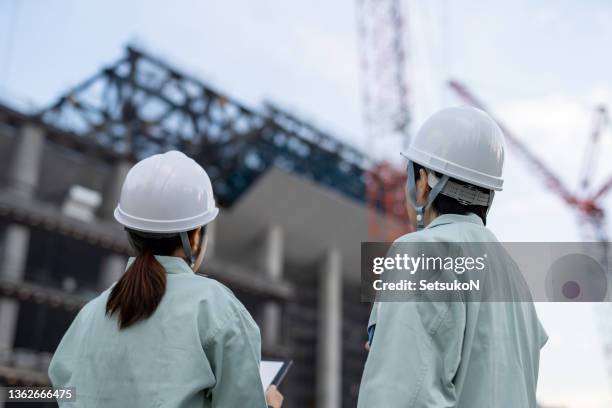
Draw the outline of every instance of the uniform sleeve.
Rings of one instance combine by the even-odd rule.
[[[76,361],[74,350],[79,343],[78,335],[79,331],[79,322],[85,309],[82,309],[77,315],[62,338],[51,360],[48,371],[48,376],[53,387],[57,388],[71,386],[70,382],[74,371],[74,365]]]
[[[459,365],[465,324],[465,309],[463,303],[439,302],[384,302],[379,304],[375,338],[369,352],[361,384],[358,403],[359,408],[382,407],[409,408],[444,407],[455,407],[456,395],[453,380]]]
[[[66,340],[66,336],[64,336],[52,358],[51,362],[49,366],[48,375],[52,386],[56,388],[69,386],[68,384],[72,375],[72,364],[71,366],[72,359],[70,355],[64,352]]]
[[[206,343],[204,348],[215,377],[215,386],[209,390],[209,396],[212,401],[212,407],[266,407],[265,397],[259,371],[261,355],[261,341],[258,327],[246,310],[242,307],[237,307],[234,314],[228,317],[220,328]]]

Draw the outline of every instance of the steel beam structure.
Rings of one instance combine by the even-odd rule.
[[[72,89],[38,114],[41,120],[124,159],[135,160],[157,153],[173,149],[184,151],[202,164],[210,175],[221,205],[228,206],[261,174],[271,166],[277,166],[299,174],[337,190],[354,199],[361,201],[365,198],[364,175],[370,161],[363,153],[272,105],[268,105],[259,110],[249,108],[198,79],[179,71],[165,62],[133,47],[127,47],[125,55],[118,61]]]
[[[220,206],[230,207],[258,177],[272,167],[278,167],[323,185],[357,201],[365,201],[365,179],[371,164],[370,159],[359,151],[274,105],[267,104],[258,109],[249,108],[198,79],[177,70],[163,61],[129,46],[122,58],[71,90],[47,108],[32,115],[20,113],[0,104],[0,122],[13,132],[25,123],[31,123],[45,130],[45,140],[99,159],[115,168],[104,188],[105,201],[98,212],[96,222],[87,222],[69,217],[42,197],[27,199],[10,193],[7,188],[0,188],[0,221],[29,229],[62,235],[78,241],[84,241],[106,252],[98,280],[91,284],[104,288],[117,277],[129,249],[125,234],[109,220],[120,182],[131,162],[147,156],[172,149],[182,150],[202,164],[210,175]],[[282,232],[271,226],[263,250],[266,274],[253,274],[250,268],[213,256],[207,262],[207,273],[244,294],[265,299],[264,341],[282,354],[302,358],[307,380],[295,376],[295,401],[305,400],[314,401],[316,393],[308,386],[316,368],[314,361],[314,335],[317,327],[332,338],[329,344],[318,344],[332,360],[318,362],[318,369],[327,373],[319,379],[318,399],[328,406],[339,406],[343,381],[353,390],[359,379],[350,373],[345,379],[342,375],[342,293],[341,259],[338,250],[327,255],[321,273],[321,287],[317,292],[314,278],[311,296],[304,302],[310,324],[305,330],[291,320],[291,340],[302,332],[306,335],[298,338],[301,349],[294,349],[295,343],[279,344],[280,325],[293,318],[285,314],[285,308],[298,303],[296,285],[284,276],[283,264]],[[13,282],[8,279],[0,279],[0,299],[22,303],[27,306],[48,307],[61,314],[75,311],[89,299],[86,292],[47,287],[36,281]],[[34,382],[33,375],[21,371],[24,367],[10,366],[0,362],[0,380]],[[316,302],[318,292],[327,294],[321,303]],[[318,323],[316,306],[325,319]],[[330,379],[330,386],[322,387],[323,378]],[[355,364],[363,359],[359,356],[350,360]]]

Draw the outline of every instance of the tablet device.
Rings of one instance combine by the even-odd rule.
[[[293,362],[292,360],[286,359],[265,359],[261,361],[260,368],[260,374],[262,382],[262,385],[265,391],[270,385],[278,386],[282,381]]]

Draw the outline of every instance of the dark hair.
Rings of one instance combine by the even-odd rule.
[[[172,255],[175,250],[182,247],[179,235],[173,236],[156,235],[146,236],[132,230],[127,230],[128,238],[137,255],[134,261],[113,288],[106,304],[106,314],[110,316],[117,313],[120,329],[124,329],[137,322],[151,316],[157,308],[165,292],[166,286],[166,271],[153,255]],[[192,230],[187,233],[191,241],[196,230]],[[202,242],[206,228],[202,227],[200,242]]]
[[[432,203],[432,208],[439,214],[454,214],[465,215],[469,213],[473,213],[480,217],[486,226],[487,206],[471,205],[466,205],[462,204],[455,199],[439,193]],[[490,193],[490,190],[461,181],[454,178],[450,178],[453,182],[463,185],[469,185],[484,193]],[[417,181],[420,177],[420,169],[424,169],[427,171],[431,171],[418,164],[413,162],[415,177]],[[440,178],[442,175],[437,172],[433,173]]]

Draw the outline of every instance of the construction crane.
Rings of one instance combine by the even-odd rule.
[[[605,127],[610,124],[608,112],[605,106],[597,105],[594,112],[594,125],[589,138],[582,163],[578,187],[575,193],[571,192],[551,170],[498,119],[496,119],[503,131],[510,146],[522,156],[542,177],[546,187],[577,212],[579,223],[583,237],[583,242],[598,242],[602,244],[595,247],[591,245],[587,248],[606,270],[609,271],[609,245],[605,222],[604,211],[600,203],[603,198],[612,187],[612,176],[592,193],[591,186],[598,157],[601,135]],[[595,306],[595,314],[602,337],[603,349],[606,360],[608,374],[612,379],[612,322],[610,318],[612,310],[612,305],[606,302]],[[448,85],[466,102],[492,114],[481,101],[477,98],[462,84],[457,81],[451,80]],[[612,288],[609,283],[608,292]]]
[[[409,89],[406,75],[408,63],[405,44],[406,22],[401,0],[357,0],[357,9],[358,33],[360,43],[363,102],[366,131],[370,141],[383,139],[396,141],[405,146],[408,142],[411,117],[409,103]]]
[[[596,111],[596,124],[591,136],[586,152],[581,174],[581,186],[577,191],[573,192],[561,181],[535,153],[518,138],[514,134],[499,118],[495,118],[502,129],[510,147],[520,155],[541,177],[549,191],[561,198],[561,200],[577,212],[580,220],[587,222],[581,225],[589,227],[589,229],[583,228],[584,238],[590,241],[595,240],[604,243],[608,242],[605,224],[604,212],[599,202],[612,186],[612,178],[601,186],[594,194],[589,194],[590,181],[593,177],[594,164],[596,160],[597,147],[603,127],[608,121],[607,110],[602,106],[597,106]],[[448,84],[464,102],[481,109],[494,117],[490,110],[463,84],[455,80],[450,80]]]
[[[580,173],[580,184],[578,188],[581,193],[587,193],[591,186],[592,176],[598,162],[597,149],[600,143],[601,135],[604,129],[609,123],[609,117],[607,109],[604,105],[599,105],[595,107],[594,118],[594,125],[587,146],[583,160],[582,169]]]
[[[399,148],[407,145],[409,140],[409,128],[411,119],[407,75],[407,54],[405,46],[406,21],[401,0],[357,0],[357,19],[361,58],[363,112],[368,151],[381,159],[381,148],[392,146]],[[405,183],[405,172],[397,170],[391,163],[383,160],[372,166],[366,176],[366,198],[369,208],[369,240],[389,241],[411,230],[406,220],[405,199],[404,187]],[[381,223],[377,214],[383,212],[385,220]]]
[[[378,147],[400,139],[404,148],[409,142],[409,128],[411,116],[408,79],[407,26],[402,0],[357,0],[358,33],[360,42],[364,116],[369,152],[376,152]],[[583,163],[579,188],[574,192],[564,184],[529,147],[520,141],[503,123],[499,122],[509,144],[542,178],[546,187],[572,208],[577,211],[582,225],[589,228],[581,228],[584,240],[607,242],[604,213],[599,203],[601,199],[612,187],[612,177],[597,190],[591,194],[592,173],[596,167],[597,151],[601,131],[610,122],[607,110],[602,106],[597,106],[595,126],[592,132]],[[371,212],[382,212],[394,221],[392,225],[400,225],[399,229],[377,224],[374,217],[370,217],[370,237],[377,239],[392,239],[402,232],[407,232],[410,227],[398,221],[405,218],[405,171],[396,168],[388,162],[381,161],[370,169],[367,176],[366,193]],[[463,101],[489,112],[486,106],[458,81],[452,79],[448,84]]]

